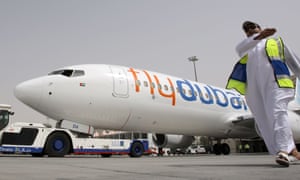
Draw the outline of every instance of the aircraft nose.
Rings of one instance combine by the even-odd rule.
[[[27,81],[26,81],[19,84],[15,87],[14,92],[15,97],[25,104],[35,109],[37,108],[41,99],[42,88],[42,86],[43,88],[41,79],[35,79]]]

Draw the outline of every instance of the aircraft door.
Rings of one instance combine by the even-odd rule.
[[[112,72],[113,80],[113,93],[112,93],[114,97],[127,98],[129,97],[129,88],[128,81],[126,73],[123,68],[114,66],[110,66],[111,72]]]

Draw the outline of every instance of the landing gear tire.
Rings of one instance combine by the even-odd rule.
[[[213,147],[213,152],[217,155],[221,155],[221,144],[215,144]]]
[[[48,137],[47,142],[45,148],[45,154],[47,154],[49,158],[50,157],[62,157],[69,153],[70,152],[71,144],[71,143],[68,137],[65,133],[61,132],[55,132]]]
[[[130,153],[129,156],[132,157],[141,157],[143,155],[144,151],[144,147],[142,143],[138,141],[137,141],[133,142],[133,143],[130,149]]]
[[[216,144],[213,146],[213,151],[216,155],[220,155],[222,154],[226,155],[230,154],[230,148],[228,144],[227,143],[219,144],[220,143]]]
[[[230,148],[228,144],[226,143],[224,143],[220,146],[222,146],[221,149],[222,153],[225,155],[229,155],[230,153]]]

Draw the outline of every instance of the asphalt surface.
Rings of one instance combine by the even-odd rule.
[[[107,179],[112,180],[120,179],[123,180],[187,180],[240,180],[244,179],[255,180],[257,179],[264,180],[300,179],[300,161],[293,164],[288,168],[284,168],[276,164],[274,156],[253,154],[241,155],[238,154],[226,156],[204,155],[186,156],[130,158],[126,156],[113,156],[109,158],[103,158],[96,156],[70,156],[63,158],[50,158],[46,157],[40,158],[34,158],[29,156],[15,155],[0,155],[0,180],[7,180],[16,179],[39,180],[101,180]]]

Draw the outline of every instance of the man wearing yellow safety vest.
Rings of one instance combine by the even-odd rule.
[[[297,150],[293,139],[291,127],[289,126],[287,110],[288,103],[294,98],[294,86],[290,76],[289,68],[299,79],[300,75],[300,60],[283,42],[281,38],[275,37],[271,37],[277,30],[273,28],[267,28],[263,30],[258,24],[249,21],[243,22],[243,28],[247,36],[247,38],[237,45],[236,50],[241,59],[235,66],[233,71],[228,81],[227,88],[231,89],[233,88],[245,95],[248,104],[253,116],[270,154],[276,155],[276,162],[281,165],[288,167],[291,160],[300,160],[300,154]]]

